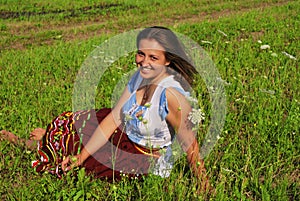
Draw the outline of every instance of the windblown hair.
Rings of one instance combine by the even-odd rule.
[[[136,44],[138,48],[141,39],[153,39],[159,43],[165,50],[165,55],[166,59],[170,62],[169,67],[169,71],[168,72],[175,75],[175,79],[184,85],[187,81],[189,85],[192,85],[194,76],[197,72],[192,63],[188,57],[185,51],[183,46],[177,37],[170,29],[164,27],[156,26],[152,27],[146,28],[139,33],[137,37]],[[177,72],[172,73],[172,69]],[[182,87],[186,88],[185,86]]]

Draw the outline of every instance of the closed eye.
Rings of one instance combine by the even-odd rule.
[[[151,60],[156,61],[154,60],[158,60],[158,57],[152,55],[151,57],[150,55]]]
[[[160,59],[159,58],[157,55],[150,54],[149,57],[152,61],[156,61]],[[146,53],[140,50],[138,50],[137,53],[138,56],[142,57],[146,57]]]
[[[140,56],[145,56],[144,52],[143,52],[139,50],[138,49],[137,54]]]

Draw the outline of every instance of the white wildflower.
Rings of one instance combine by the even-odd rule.
[[[296,57],[295,57],[292,55],[288,54],[288,53],[283,51],[282,53],[289,57],[289,58],[293,60],[297,60]]]
[[[210,41],[203,40],[200,42],[207,44],[212,44],[212,42]]]
[[[275,53],[271,53],[271,56],[275,57],[279,56]]]
[[[275,93],[275,91],[273,90],[260,89],[261,92],[266,93],[272,95],[276,94]]]
[[[265,44],[266,45],[262,45],[261,44],[260,49],[265,50],[266,49],[270,49],[270,46]]]
[[[198,100],[196,98],[189,96],[187,97],[186,97],[189,102],[192,103],[198,103]]]
[[[216,30],[224,36],[227,37],[227,34],[220,30]]]
[[[190,120],[193,124],[197,125],[198,124],[203,120],[205,119],[205,115],[200,108],[198,109],[193,108],[191,112],[190,112],[188,116],[188,120]]]
[[[256,41],[261,44],[262,44],[262,41],[260,40]]]

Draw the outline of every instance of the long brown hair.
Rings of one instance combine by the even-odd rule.
[[[169,70],[170,73],[175,75],[175,79],[179,81],[185,89],[184,83],[188,82],[189,85],[192,85],[194,76],[197,72],[192,63],[188,57],[185,51],[183,46],[175,34],[169,29],[165,27],[153,26],[154,27],[145,28],[138,34],[136,42],[137,47],[139,46],[139,42],[143,39],[153,39],[157,41],[165,50],[165,57],[170,63],[168,67],[172,69],[171,71]],[[178,73],[172,73],[172,70],[176,71]]]

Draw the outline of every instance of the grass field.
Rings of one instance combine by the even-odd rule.
[[[0,141],[0,200],[210,200],[300,200],[300,164],[300,136],[300,73],[299,69],[300,45],[300,1],[273,0],[201,1],[170,0],[162,1],[135,1],[131,0],[117,1],[75,1],[1,0],[0,7],[0,128],[12,131],[21,137],[28,138],[30,131],[37,127],[46,127],[52,118],[64,111],[72,109],[72,100],[73,86],[77,73],[83,62],[96,47],[107,39],[127,31],[152,25],[163,25],[189,37],[201,45],[213,60],[224,82],[227,102],[227,112],[225,125],[218,141],[214,148],[204,160],[215,192],[208,195],[198,195],[194,186],[196,182],[190,175],[184,157],[180,160],[169,178],[165,179],[149,176],[142,182],[125,179],[118,183],[110,184],[101,180],[92,181],[80,170],[77,178],[67,175],[62,181],[48,174],[38,175],[30,166],[31,161],[36,159],[36,153],[4,141]],[[97,107],[110,107],[110,98],[117,81],[128,69],[128,60],[120,59],[105,75],[98,87]],[[205,87],[198,87],[198,93],[203,95],[202,102],[209,114],[210,104]],[[203,125],[209,125],[209,117]]]

